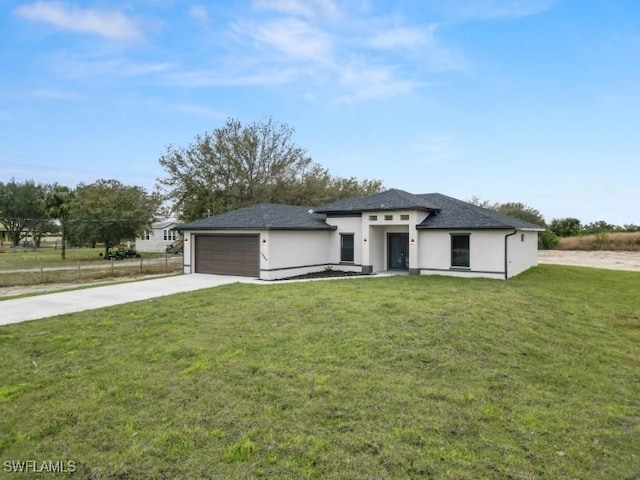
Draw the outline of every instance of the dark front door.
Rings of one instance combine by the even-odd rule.
[[[409,270],[409,235],[402,233],[388,233],[388,270]]]

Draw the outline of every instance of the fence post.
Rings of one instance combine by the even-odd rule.
[[[141,255],[140,257],[140,272],[142,275],[143,271],[143,260]]]
[[[111,275],[113,278],[114,274],[114,260],[115,259],[111,258]]]
[[[44,283],[43,272],[43,265],[41,262],[40,271],[40,283]]]
[[[169,272],[168,271],[168,252],[165,252],[165,273]]]
[[[78,259],[77,266],[77,279],[80,280],[81,278],[81,273],[80,262]]]

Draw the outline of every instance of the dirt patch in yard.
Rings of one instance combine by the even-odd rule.
[[[581,251],[559,250],[542,250],[538,252],[538,260],[540,264],[554,264],[580,266],[609,269],[635,271],[640,272],[640,252],[636,251]]]

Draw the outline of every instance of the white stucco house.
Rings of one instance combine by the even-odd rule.
[[[173,243],[179,237],[179,233],[174,228],[177,224],[176,219],[165,219],[160,221],[153,223],[150,228],[145,230],[135,241],[135,247],[138,252],[165,252],[167,247]]]
[[[353,198],[314,208],[263,203],[176,226],[184,235],[184,272],[249,276],[265,280],[274,280],[322,270],[327,268],[368,273],[398,270],[406,270],[410,274],[428,275],[432,274],[503,279],[516,275],[537,264],[538,232],[544,230],[538,226],[437,193],[413,194],[400,190],[392,189],[367,197]]]

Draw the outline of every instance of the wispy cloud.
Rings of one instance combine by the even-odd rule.
[[[131,59],[124,57],[107,57],[105,58],[82,55],[78,55],[60,54],[53,59],[56,69],[61,77],[78,79],[92,77],[99,77],[106,79],[117,77],[138,77],[142,76],[155,75],[168,72],[174,69],[176,65],[169,63],[155,63],[137,62]]]
[[[135,21],[118,11],[82,8],[59,2],[38,2],[23,5],[14,10],[17,15],[27,20],[49,24],[62,30],[80,33],[94,34],[114,41],[134,41],[143,38],[143,33]]]
[[[336,99],[339,103],[354,103],[358,101],[374,99],[380,99],[409,93],[419,85],[415,81],[399,78],[395,73],[394,69],[388,66],[368,66],[356,63],[341,67],[337,73],[339,81],[339,85],[343,87],[344,93],[338,95]]]
[[[188,13],[190,17],[202,22],[209,22],[209,15],[207,10],[203,5],[198,5],[190,8]]]
[[[278,12],[286,15],[306,17],[309,18],[319,16],[335,19],[340,17],[340,12],[334,0],[256,0],[252,3],[255,10],[269,10]]]
[[[435,29],[435,25],[426,29],[422,29],[409,27],[402,27],[392,28],[375,34],[368,42],[371,46],[378,48],[390,49],[399,48],[415,48],[433,44],[433,34]]]
[[[449,0],[440,4],[442,9],[457,20],[479,20],[498,19],[519,18],[537,14],[547,10],[555,4],[558,0]]]
[[[292,69],[274,68],[261,68],[257,71],[244,71],[231,69],[199,70],[179,70],[168,73],[162,77],[164,82],[171,85],[189,88],[198,88],[224,86],[261,86],[266,87],[284,85],[291,83],[297,76],[296,72]]]
[[[283,54],[294,59],[307,59],[315,61],[326,60],[330,55],[332,48],[330,35],[309,23],[300,19],[290,17],[261,23],[256,22],[248,23],[244,22],[235,25],[236,32],[251,37],[259,48],[274,49],[279,54]]]

